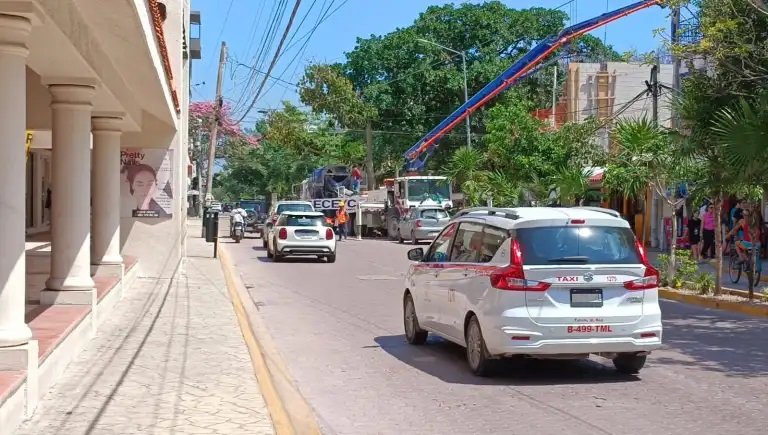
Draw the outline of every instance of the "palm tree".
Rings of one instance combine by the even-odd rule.
[[[589,190],[588,178],[593,174],[591,170],[586,171],[579,166],[574,165],[560,167],[548,181],[550,186],[554,188],[558,201],[560,205],[577,205],[586,197]]]
[[[615,143],[615,147],[610,154],[606,168],[604,184],[609,190],[628,196],[640,197],[649,187],[662,197],[672,210],[672,217],[677,209],[682,206],[684,200],[668,192],[677,190],[672,188],[685,179],[686,162],[680,158],[680,153],[675,150],[669,134],[654,122],[645,118],[619,121],[613,133]],[[670,277],[674,272],[676,243],[670,243],[670,260],[669,271]],[[677,233],[677,222],[672,218],[672,235]]]
[[[723,153],[729,165],[735,188],[752,193],[752,197],[758,205],[764,193],[763,187],[768,185],[768,130],[768,91],[750,100],[742,98],[734,106],[721,109],[715,114],[711,129],[717,142],[722,148]],[[759,240],[758,232],[762,222],[758,213],[749,213],[749,224],[751,240]],[[754,298],[754,281],[752,272],[748,272],[749,286],[749,300]]]

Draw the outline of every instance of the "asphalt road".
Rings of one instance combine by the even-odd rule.
[[[609,361],[596,358],[586,361],[529,361],[504,364],[500,373],[490,380],[471,376],[465,364],[463,349],[434,337],[422,348],[406,344],[402,326],[402,279],[408,265],[405,253],[411,246],[385,241],[344,241],[339,246],[336,264],[301,259],[277,264],[267,259],[259,239],[248,239],[239,244],[227,244],[238,270],[266,322],[277,347],[303,395],[310,401],[326,434],[706,434],[765,434],[768,426],[768,321],[663,301],[665,349],[653,353],[639,377],[617,375]]]

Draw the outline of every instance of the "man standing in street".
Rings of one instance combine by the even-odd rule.
[[[347,225],[349,218],[348,214],[346,210],[346,205],[344,201],[339,202],[339,208],[337,211],[335,220],[338,228],[338,240],[342,241],[342,235],[345,240],[347,239],[348,231]]]

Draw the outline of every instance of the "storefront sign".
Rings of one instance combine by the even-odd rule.
[[[346,202],[346,209],[349,211],[353,211],[357,210],[360,201],[356,196],[351,198],[335,198],[319,199],[315,199],[311,201],[315,210],[317,211],[328,210],[335,210],[339,208],[341,202],[344,201]]]
[[[163,149],[122,149],[120,155],[122,184],[121,189],[122,216],[137,218],[171,218],[173,213],[173,200],[171,151]]]

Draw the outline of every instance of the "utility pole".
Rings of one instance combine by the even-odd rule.
[[[466,55],[462,50],[461,54],[463,66],[464,91],[465,103],[469,102],[468,101],[468,82],[466,60]],[[471,148],[471,137],[470,114],[467,114],[466,121],[467,148]]]
[[[659,223],[661,220],[660,213],[661,207],[659,207],[657,195],[655,191],[651,189],[650,197],[651,209],[650,218],[651,216],[651,247],[656,248],[662,246],[664,237],[659,237]],[[659,58],[657,54],[656,60],[656,64],[652,67],[650,77],[650,82],[645,81],[652,98],[652,118],[654,125],[658,126],[659,120],[658,104],[659,96],[659,84],[658,80],[659,62]]]
[[[366,124],[365,132],[366,138],[366,173],[368,188],[369,191],[374,190],[376,186],[374,163],[373,154],[373,135],[372,126],[370,120]]]
[[[680,25],[681,11],[679,7],[677,7],[672,11],[671,37],[673,46],[679,45],[680,41]],[[677,95],[681,89],[681,60],[679,56],[674,55],[673,62],[673,92]],[[678,116],[672,107],[673,112],[671,118],[672,124],[671,126],[673,129],[678,127]]]
[[[218,71],[213,121],[211,131],[209,145],[208,168],[206,184],[206,194],[205,199],[207,204],[213,199],[212,190],[217,139],[220,112],[222,105],[222,85],[225,65],[227,54],[226,42],[222,41],[221,46],[220,57]]]
[[[654,123],[658,125],[659,119],[658,104],[660,95],[659,90],[658,76],[659,66],[658,57],[657,62],[652,68],[651,73],[652,99],[652,115]]]
[[[462,57],[463,74],[465,103],[468,102],[468,77],[466,61],[466,55],[465,51],[459,51],[442,45],[429,40],[418,38],[417,41],[418,41],[433,45],[456,54]],[[471,148],[471,119],[470,121],[471,114],[467,113],[466,122],[467,148]]]
[[[551,121],[552,127],[556,129],[556,117],[557,95],[558,68],[556,63],[554,66],[553,84],[552,91],[552,102]]]

